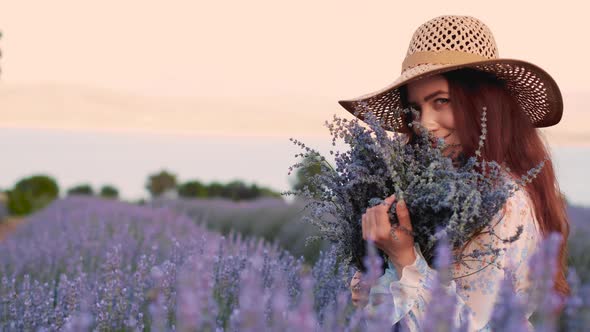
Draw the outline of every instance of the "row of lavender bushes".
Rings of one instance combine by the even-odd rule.
[[[35,214],[0,246],[0,331],[89,331],[145,331],[261,331],[270,330],[299,331],[342,331],[387,330],[390,323],[380,315],[371,317],[351,305],[348,284],[353,271],[340,268],[328,251],[320,255],[313,266],[281,249],[277,243],[271,244],[253,237],[247,238],[231,232],[226,236],[207,230],[201,218],[192,218],[165,207],[136,206],[120,202],[87,197],[71,197],[56,201],[45,209]],[[589,287],[577,286],[572,272],[570,278],[575,289],[561,322],[563,329],[582,331],[588,325]],[[516,331],[519,320],[512,316],[520,311],[509,291],[502,293],[501,304],[495,310],[493,323],[497,330]],[[536,327],[555,330],[558,318],[552,315],[552,295],[548,288],[539,287],[536,300],[543,303]],[[444,306],[442,313],[440,303],[433,301],[428,323],[431,332],[452,323],[448,320],[452,306]],[[378,276],[379,257],[370,257],[369,275]],[[550,261],[551,241],[545,249],[536,261]],[[536,269],[539,281],[547,276],[546,269]]]
[[[568,264],[575,269],[582,283],[590,283],[590,241],[587,240],[590,238],[590,207],[575,206],[569,205],[567,209],[568,216],[571,224],[570,235],[568,241],[568,249],[569,253],[568,258]]]
[[[212,198],[208,199],[195,199],[179,198],[175,199],[155,198],[147,204],[153,207],[166,207],[190,217],[195,220],[201,220],[208,229],[216,231],[224,235],[235,232],[247,237],[257,237],[276,244],[281,248],[286,250],[296,257],[303,257],[306,263],[312,264],[318,259],[320,251],[328,249],[328,243],[319,241],[311,241],[306,244],[308,236],[317,235],[315,228],[310,224],[302,222],[305,204],[303,201],[296,199],[289,203],[279,198],[263,198],[255,200],[240,201],[236,202],[225,199]]]
[[[232,231],[248,236],[258,237],[277,244],[288,251],[296,257],[303,256],[306,263],[313,264],[318,258],[320,251],[328,249],[328,244],[324,242],[312,242],[306,246],[305,239],[311,235],[316,235],[315,228],[309,224],[301,223],[305,202],[297,200],[288,203],[281,199],[267,198],[250,201],[234,202],[222,199],[165,199],[161,198],[150,201],[149,206],[160,207],[165,207],[186,215],[195,220],[201,220],[207,228],[221,233],[225,235]],[[582,283],[590,283],[590,242],[586,240],[590,234],[590,208],[568,204],[567,211],[572,226],[568,243],[569,259],[569,266],[575,268]]]

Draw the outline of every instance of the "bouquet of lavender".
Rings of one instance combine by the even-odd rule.
[[[295,195],[307,199],[306,209],[311,212],[303,218],[319,228],[319,235],[308,239],[326,239],[335,244],[337,256],[346,263],[364,271],[362,259],[367,253],[362,237],[361,218],[367,208],[381,203],[385,197],[395,194],[397,199],[404,199],[410,212],[415,239],[428,263],[432,265],[435,246],[443,236],[453,249],[460,248],[474,235],[488,225],[514,191],[534,177],[544,165],[545,160],[516,182],[509,181],[508,174],[510,170],[493,161],[489,162],[480,158],[486,135],[486,112],[484,107],[482,118],[482,131],[476,156],[467,158],[462,154],[455,158],[444,156],[443,151],[447,146],[441,138],[436,145],[431,144],[433,136],[416,121],[408,125],[418,131],[411,143],[407,135],[399,133],[387,133],[379,119],[369,113],[364,120],[368,126],[363,126],[358,119],[349,120],[335,117],[331,123],[325,122],[332,136],[332,146],[339,137],[351,148],[347,152],[329,151],[335,157],[336,167],[331,166],[319,152],[294,139],[290,140],[306,151],[295,156],[303,157],[303,161],[290,166],[290,171],[296,168],[308,169],[320,165],[320,172],[310,176],[309,182],[300,189],[282,192],[286,195]],[[498,254],[497,248],[487,248],[488,252],[480,251],[479,255]],[[502,239],[506,242],[516,241],[523,229],[519,229],[510,239]],[[389,213],[393,225],[397,224],[394,205]],[[467,257],[454,256],[456,262]],[[401,112],[417,112],[410,108]]]

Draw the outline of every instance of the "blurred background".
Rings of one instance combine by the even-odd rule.
[[[64,195],[67,189],[87,184],[97,191],[106,185],[116,188],[121,199],[140,200],[151,196],[145,185],[148,175],[165,170],[176,176],[178,183],[198,181],[204,184],[240,181],[279,192],[292,186],[286,172],[298,150],[287,138],[295,137],[326,153],[329,148],[329,134],[323,123],[334,115],[349,116],[336,102],[376,90],[396,79],[412,33],[424,21],[445,13],[472,15],[484,21],[493,31],[502,57],[523,59],[543,67],[560,84],[565,102],[564,118],[556,127],[542,130],[552,151],[562,189],[571,204],[590,205],[588,176],[583,172],[590,158],[589,106],[590,70],[584,63],[590,48],[584,41],[587,35],[578,23],[586,19],[581,2],[496,1],[492,4],[469,1],[431,2],[417,6],[413,2],[375,1],[359,3],[352,1],[166,1],[1,1],[0,6],[1,51],[0,110],[0,148],[3,153],[0,189],[10,189],[22,178],[43,173],[55,178]]]
[[[283,205],[288,199],[279,195],[304,181],[299,174],[287,175],[289,166],[298,161],[294,154],[301,151],[288,140],[292,136],[328,155],[331,138],[323,123],[334,115],[351,118],[336,102],[383,88],[397,77],[413,31],[424,21],[442,14],[472,15],[482,20],[493,30],[501,57],[523,59],[538,65],[550,73],[561,87],[565,105],[563,120],[556,126],[541,130],[553,156],[561,189],[571,206],[590,206],[590,188],[585,170],[590,160],[590,132],[586,125],[590,119],[590,69],[584,64],[590,48],[585,42],[585,31],[577,27],[587,18],[580,2],[497,1],[492,4],[466,1],[414,3],[386,1],[357,2],[349,1],[214,1],[122,1],[106,0],[99,2],[57,0],[50,2],[0,0],[1,61],[0,98],[0,150],[2,154],[0,177],[0,216],[25,215],[54,198],[75,194],[90,195],[143,203],[155,197],[228,199],[245,204],[258,198],[273,199]],[[20,207],[10,206],[8,192],[29,187],[50,192],[37,203],[13,197]]]

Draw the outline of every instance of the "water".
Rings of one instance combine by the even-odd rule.
[[[251,138],[213,138],[209,137],[85,132],[69,132],[54,130],[24,129],[0,129],[0,147],[3,156],[0,177],[0,189],[10,188],[21,178],[39,173],[49,174],[57,179],[63,194],[69,187],[83,183],[90,183],[96,191],[104,184],[111,184],[119,189],[121,197],[134,200],[148,195],[145,186],[148,176],[164,168],[176,174],[180,182],[196,179],[204,182],[219,181],[224,182],[238,179],[264,186],[280,191],[289,189],[288,167],[296,161],[294,154],[301,151],[286,138],[271,138],[267,137]],[[586,169],[590,163],[590,147],[553,147],[552,152],[561,188],[572,204],[590,206],[590,184]],[[327,155],[330,148],[330,137],[306,137],[293,135]]]

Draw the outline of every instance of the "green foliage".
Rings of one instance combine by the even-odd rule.
[[[229,183],[225,186],[225,196],[235,201],[242,199],[250,199],[254,198],[256,194],[255,190],[251,190],[241,181],[236,180]]]
[[[177,189],[180,197],[187,198],[202,198],[207,197],[208,191],[206,186],[200,182],[196,180],[192,180],[179,185]]]
[[[272,190],[272,189],[264,187],[260,188],[258,188],[260,195],[257,197],[266,197],[281,198],[282,200],[282,195],[278,192]]]
[[[235,180],[225,184],[218,182],[213,182],[207,185],[196,180],[192,180],[179,185],[177,189],[179,196],[185,198],[223,198],[230,199],[234,201],[249,200],[265,197],[281,198],[280,193],[276,192],[269,188],[259,186],[255,184],[248,185],[240,180]]]
[[[207,187],[208,198],[209,197],[224,197],[224,185],[218,182],[211,182]]]
[[[322,161],[317,155],[311,155],[311,154],[303,157],[301,162],[301,166],[296,170],[295,175],[295,179],[291,178],[291,187],[293,191],[298,191],[302,190],[306,188],[312,193],[318,193],[319,189],[316,184],[312,182],[313,177],[321,173],[322,166],[329,168],[333,168],[326,160]]]
[[[0,222],[2,222],[4,218],[8,215],[8,210],[6,204],[7,198],[6,193],[5,193],[2,191],[0,191]]]
[[[242,181],[237,180],[228,183],[225,187],[223,193],[221,197],[230,199],[235,201],[242,200],[251,200],[257,198],[262,197],[264,192],[265,196],[270,197],[280,197],[280,194],[276,194],[269,189],[265,188],[260,188],[255,184],[248,186]]]
[[[90,184],[82,184],[73,187],[67,190],[67,196],[74,195],[86,195],[93,196],[94,192]]]
[[[175,175],[166,171],[167,170],[163,170],[158,173],[150,175],[147,182],[146,187],[153,199],[161,195],[165,192],[171,190],[175,190],[177,185],[177,180]]]
[[[99,195],[104,198],[110,198],[117,199],[119,195],[119,193],[117,189],[113,186],[109,185],[105,185],[100,189],[100,193]]]
[[[20,216],[30,214],[43,208],[57,198],[59,194],[59,188],[56,181],[52,178],[46,175],[36,175],[21,180],[16,184],[12,190],[7,191],[8,203],[8,208],[11,214]]]

